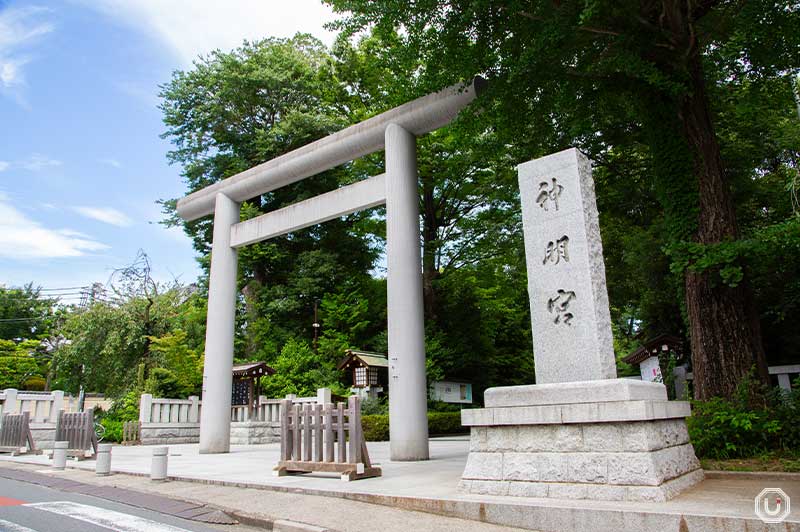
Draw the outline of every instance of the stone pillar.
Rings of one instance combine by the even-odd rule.
[[[231,396],[235,319],[237,267],[237,251],[230,246],[231,225],[239,222],[239,204],[219,192],[216,196],[209,288],[205,355],[199,447],[200,454],[227,453],[230,449]]]
[[[51,404],[49,413],[48,414],[48,423],[55,423],[57,420],[59,411],[64,410],[64,392],[61,390],[56,390],[52,392],[53,400]]]
[[[317,404],[328,404],[332,403],[332,394],[330,388],[321,388],[317,390]]]
[[[152,414],[152,395],[144,393],[140,397],[140,414],[139,421],[142,423],[150,423]]]
[[[188,413],[188,423],[197,423],[199,420],[199,416],[200,404],[198,396],[189,396],[188,399],[190,402]]]
[[[8,414],[14,414],[18,413],[17,402],[17,397],[18,389],[5,389],[4,392],[5,398],[3,406],[3,413]]]
[[[779,387],[783,390],[788,392],[791,391],[791,381],[788,374],[778,374],[777,377]]]
[[[396,124],[390,124],[385,131],[386,160],[387,278],[390,411],[390,459],[397,461],[427,460],[429,456],[427,419],[427,398],[425,360],[423,298],[420,245],[418,183],[415,136]]]

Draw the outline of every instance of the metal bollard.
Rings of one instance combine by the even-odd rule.
[[[69,441],[55,441],[54,444],[53,456],[53,460],[52,467],[56,469],[64,470],[66,466],[67,452]]]
[[[111,452],[112,444],[98,444],[96,460],[96,475],[101,476],[106,476],[110,474],[111,456]]]
[[[153,451],[151,469],[151,480],[156,481],[161,481],[166,480],[167,476],[168,452],[168,447],[154,447]]]

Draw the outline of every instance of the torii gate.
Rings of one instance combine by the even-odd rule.
[[[387,294],[390,406],[390,454],[392,460],[425,460],[429,458],[422,284],[420,246],[416,137],[449,124],[477,95],[487,84],[481,77],[477,77],[467,84],[460,84],[412,101],[190,194],[177,202],[177,213],[187,222],[214,213],[200,433],[200,453],[227,453],[230,449],[231,374],[233,359],[238,248],[385,203],[387,222]],[[245,201],[385,148],[386,173],[378,175],[240,223],[240,203]]]

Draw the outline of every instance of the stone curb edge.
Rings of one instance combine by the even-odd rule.
[[[704,470],[707,479],[721,479],[725,480],[730,479],[768,480],[783,481],[800,481],[800,472],[744,471],[708,470]]]

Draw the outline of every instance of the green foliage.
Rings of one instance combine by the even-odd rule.
[[[796,388],[788,395],[776,389],[763,395],[747,379],[740,387],[736,397],[730,400],[716,397],[706,401],[694,401],[692,416],[687,420],[691,441],[699,457],[715,459],[744,458],[759,456],[776,450],[796,452],[800,451],[800,431],[797,427],[797,420],[800,415],[800,393]]]
[[[58,299],[45,297],[39,288],[34,288],[33,284],[29,284],[21,288],[6,288],[0,285],[0,339],[7,340],[21,340],[39,338],[46,336],[55,324],[58,314],[55,307]]]
[[[469,429],[462,427],[461,422],[461,414],[459,410],[455,412],[428,412],[428,427],[430,435],[436,435],[459,434],[468,433]]]
[[[135,421],[139,419],[140,392],[134,390],[127,393],[114,401],[108,412],[103,415],[103,419],[108,419],[122,422],[127,421]]]
[[[362,415],[362,428],[365,441],[389,441],[389,418],[388,414],[380,414],[378,415]]]
[[[0,389],[10,388],[25,389],[24,384],[33,377],[39,375],[39,366],[36,360],[31,354],[31,344],[38,345],[38,342],[22,342],[18,344],[12,341],[0,339]]]
[[[345,395],[345,391],[340,383],[340,375],[332,362],[321,360],[305,341],[289,340],[284,346],[280,354],[270,365],[276,370],[276,374],[262,378],[261,384],[265,394],[269,397],[282,397],[288,394],[295,394],[300,397],[315,396],[318,388],[329,387],[335,395]]]
[[[39,376],[34,376],[26,379],[20,388],[29,391],[44,391],[46,384],[46,380]]]
[[[187,333],[179,328],[175,330],[159,338],[150,337],[150,350],[160,359],[158,363],[169,370],[174,376],[176,383],[176,395],[153,395],[158,397],[183,398],[193,395],[198,395],[202,386],[203,373],[201,356],[187,345]],[[153,378],[154,374],[159,368],[155,368],[151,373],[150,378]]]
[[[428,429],[430,435],[462,434],[469,431],[461,426],[461,416],[460,412],[428,412]],[[362,415],[362,425],[364,436],[366,441],[385,441],[389,440],[389,415]]]
[[[368,398],[361,400],[360,405],[362,415],[388,415],[388,402],[385,396],[380,398]]]
[[[152,369],[148,378],[145,384],[145,392],[151,394],[155,397],[170,398],[186,398],[182,393],[183,389],[175,373],[167,369],[157,367]]]
[[[109,443],[114,442],[118,443],[122,442],[123,421],[105,417],[100,422],[105,429],[103,440],[104,443]]]
[[[120,395],[134,386],[141,386],[151,370],[161,367],[172,372],[179,382],[172,388],[184,396],[196,392],[202,380],[202,371],[199,353],[203,345],[204,325],[204,306],[199,295],[187,296],[184,288],[176,286],[145,295],[135,293],[121,298],[117,304],[97,303],[82,311],[70,313],[61,331],[71,342],[58,350],[55,358],[58,374],[57,385],[66,391],[77,392],[81,383],[89,391],[100,392],[112,396]],[[138,373],[141,367],[144,372],[140,380]]]

